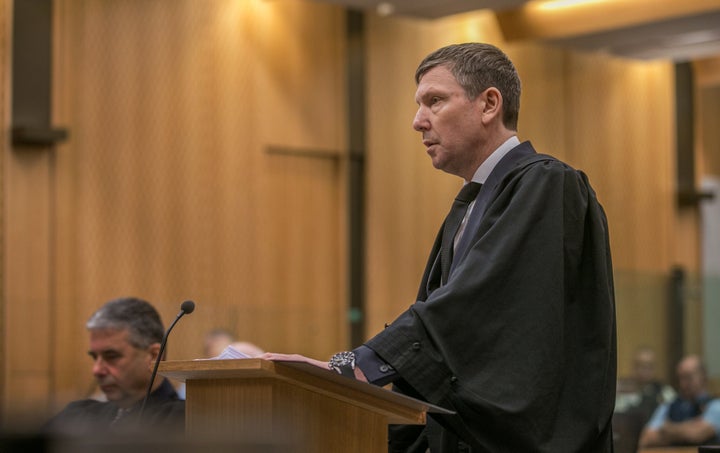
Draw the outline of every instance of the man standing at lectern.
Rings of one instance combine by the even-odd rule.
[[[454,411],[455,415],[430,414],[426,427],[393,426],[389,435],[390,452],[530,452],[609,452],[612,448],[611,420],[615,398],[616,354],[614,291],[606,216],[584,174],[550,156],[537,154],[529,142],[520,142],[517,133],[521,81],[512,63],[502,51],[488,44],[469,43],[444,47],[428,55],[416,69],[416,101],[419,106],[413,123],[435,168],[462,178],[465,183],[441,229],[431,252],[415,302],[393,322],[359,348],[334,355],[329,363],[294,355],[266,354],[266,359],[306,361],[379,386],[392,382],[394,390]]]

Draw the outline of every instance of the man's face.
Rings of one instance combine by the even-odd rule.
[[[482,119],[484,100],[484,92],[474,100],[469,100],[466,93],[449,70],[443,66],[438,66],[431,69],[423,75],[418,85],[415,98],[419,107],[413,122],[413,128],[422,133],[423,142],[435,168],[470,180],[482,161],[480,153],[487,138]]]
[[[101,389],[109,400],[121,407],[129,407],[145,397],[151,374],[151,368],[157,354],[159,347],[157,343],[144,350],[134,347],[129,341],[129,332],[125,329],[98,329],[90,331],[90,344],[88,353],[93,360],[93,374]]]
[[[681,361],[677,368],[678,386],[679,394],[686,399],[693,399],[701,395],[705,390],[705,377],[702,372],[698,361],[691,358]]]
[[[636,354],[634,365],[636,378],[639,383],[644,384],[652,382],[655,378],[655,358],[653,353],[649,351],[642,351]]]

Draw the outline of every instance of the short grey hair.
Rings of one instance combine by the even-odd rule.
[[[444,66],[451,72],[459,84],[465,91],[468,98],[473,100],[488,88],[493,87],[498,88],[503,100],[503,123],[507,129],[516,131],[518,121],[520,105],[521,83],[516,68],[506,54],[496,47],[485,43],[462,43],[443,47],[429,54],[420,64],[415,73],[415,80],[418,84],[422,77],[430,70],[438,66]]]
[[[156,309],[147,301],[132,297],[125,297],[112,300],[106,303],[95,312],[86,323],[87,330],[98,330],[107,329],[128,330],[130,344],[137,348],[145,349],[155,343],[160,343],[164,335],[164,327],[160,316]]]

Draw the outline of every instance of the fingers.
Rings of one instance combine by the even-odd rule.
[[[297,354],[264,353],[258,357],[265,360],[276,361],[284,361],[301,362],[308,363],[315,366],[322,368],[328,369],[328,364],[327,362],[314,359],[310,358]]]
[[[301,355],[297,354],[292,354],[270,353],[265,353],[258,357],[266,360],[277,361],[298,361],[303,362],[307,358]]]

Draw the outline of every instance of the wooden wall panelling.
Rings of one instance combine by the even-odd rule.
[[[0,239],[0,290],[0,394],[5,402],[7,383],[7,375],[9,370],[7,366],[7,353],[8,347],[5,310],[7,297],[5,285],[6,263],[5,218],[6,220],[5,203],[7,190],[5,170],[10,152],[9,148],[10,138],[8,132],[10,128],[11,111],[9,70],[2,70],[0,74]],[[0,4],[0,67],[9,68],[11,60],[11,1],[3,0]],[[5,425],[7,418],[7,411],[4,404],[0,409],[0,429]]]
[[[91,382],[83,324],[92,311],[108,299],[129,294],[146,298],[156,305],[167,324],[175,317],[184,298],[196,300],[197,310],[175,327],[168,349],[170,358],[193,358],[202,355],[202,333],[214,327],[226,327],[263,348],[325,356],[345,344],[343,195],[342,154],[345,140],[343,66],[343,11],[337,7],[306,2],[222,1],[208,3],[191,1],[111,2],[96,0],[87,2],[57,1],[57,120],[70,128],[71,138],[58,155],[57,212],[55,219],[58,334],[62,334],[53,350],[58,362],[53,399],[58,406],[87,392]],[[269,145],[337,150],[330,160],[268,154]]]
[[[704,176],[707,175],[720,175],[720,131],[716,124],[717,118],[720,118],[720,64],[718,64],[718,83],[713,85],[709,84],[704,86],[700,85],[696,87],[696,106],[697,110],[696,117],[698,119],[697,130],[698,141],[697,146],[697,151],[698,175]]]
[[[432,243],[438,227],[433,225],[435,219],[442,219],[444,207],[442,194],[449,196],[453,188],[438,189],[432,166],[422,148],[421,141],[411,124],[415,111],[413,73],[423,54],[434,46],[428,39],[430,27],[428,23],[411,20],[369,15],[366,17],[368,58],[367,69],[367,117],[366,212],[366,283],[366,337],[372,336],[413,302],[426,257],[425,245]],[[451,185],[450,178],[446,178],[447,187]]]
[[[346,347],[347,339],[345,274],[346,270],[346,236],[343,220],[346,207],[344,160],[346,150],[345,15],[343,9],[307,2],[288,2],[276,7],[283,11],[264,27],[258,25],[258,45],[255,87],[261,94],[254,113],[258,119],[258,133],[261,143],[300,150],[297,156],[266,155],[261,167],[267,176],[261,180],[261,193],[268,193],[268,207],[260,221],[258,257],[268,264],[260,268],[273,271],[260,274],[267,304],[274,303],[281,313],[267,312],[266,328],[277,329],[267,347],[285,351],[292,350],[325,358],[335,351]],[[307,157],[302,152],[316,150],[330,152],[324,157]]]
[[[508,54],[515,64],[521,79],[522,90],[518,128],[518,136],[521,141],[530,140],[539,152],[550,154],[564,159],[566,154],[566,132],[568,112],[563,101],[567,85],[565,65],[566,51],[530,43],[521,44],[508,44],[504,46]]]
[[[75,163],[82,154],[78,153],[83,135],[73,120],[73,104],[83,97],[67,87],[72,83],[85,87],[85,80],[73,81],[73,77],[80,76],[77,68],[79,51],[76,38],[66,31],[78,26],[73,13],[79,5],[68,2],[54,2],[53,27],[53,108],[52,117],[70,127],[69,140],[58,146],[59,157],[54,161],[56,175],[53,194],[56,208],[52,220],[52,233],[54,240],[53,270],[55,303],[50,308],[54,321],[54,338],[50,345],[54,364],[49,392],[46,396],[51,406],[50,413],[59,410],[61,405],[68,401],[91,393],[94,389],[89,371],[91,363],[86,353],[87,341],[84,324],[90,314],[78,296],[76,283],[89,277],[78,271],[79,256],[84,247],[78,247],[74,240],[78,225],[86,221],[78,215],[76,207],[79,195],[79,173]]]
[[[615,272],[618,328],[618,365],[620,375],[629,374],[632,354],[639,345],[648,344],[658,350],[659,370],[666,370],[665,346],[667,339],[667,279],[670,268],[675,263],[673,254],[674,232],[674,105],[672,89],[674,82],[671,62],[639,62],[600,55],[573,54],[569,55],[566,77],[567,81],[566,108],[568,112],[567,135],[567,159],[590,176],[608,215]]]
[[[696,60],[692,62],[693,71],[695,79],[695,83],[698,88],[702,88],[716,86],[720,85],[720,56],[717,56]]]
[[[11,82],[10,71],[3,71],[1,90],[2,105],[0,109],[3,127],[2,156],[2,275],[2,338],[3,354],[2,420],[4,429],[24,429],[36,422],[38,415],[47,409],[46,395],[49,389],[51,360],[49,346],[52,330],[52,320],[48,309],[52,300],[50,267],[51,249],[50,224],[49,220],[52,208],[51,189],[54,156],[51,149],[35,148],[11,148],[9,137],[3,133],[10,129]],[[12,3],[5,0],[1,7],[2,50],[0,54],[5,68],[10,68]]]
[[[24,425],[34,423],[37,416],[46,410],[46,397],[50,384],[52,321],[49,308],[52,300],[50,284],[50,237],[49,226],[50,206],[51,156],[47,150],[11,151],[7,158],[4,178],[6,191],[4,232],[5,246],[4,262],[5,326],[4,334],[6,385],[3,401],[8,421],[20,430]]]
[[[604,200],[612,228],[621,233],[612,235],[615,266],[620,269],[633,269],[666,272],[672,263],[672,220],[674,213],[674,120],[672,82],[672,66],[666,62],[644,63],[598,55],[572,54],[568,71],[569,92],[567,97],[568,109],[573,111],[567,128],[569,138],[568,159],[597,180],[596,188]]]

